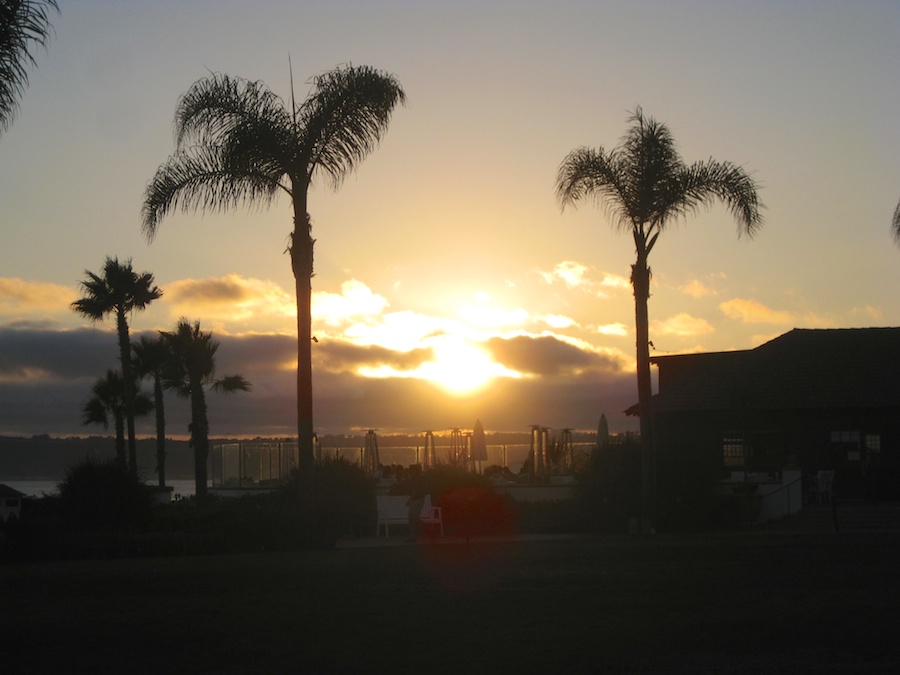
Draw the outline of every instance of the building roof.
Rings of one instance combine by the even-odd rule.
[[[27,496],[23,493],[22,493],[15,489],[4,484],[0,484],[0,499],[6,499],[21,498]]]
[[[900,328],[862,328],[858,329],[795,329],[751,350],[652,357],[651,361],[659,367],[659,393],[654,398],[654,409],[661,412],[687,410],[716,410],[738,408],[771,409],[900,408]]]

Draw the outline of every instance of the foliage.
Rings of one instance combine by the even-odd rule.
[[[117,460],[122,467],[126,467],[124,428],[126,413],[126,405],[125,382],[118,371],[109,369],[105,377],[99,378],[92,387],[92,395],[85,403],[82,412],[82,425],[96,424],[102,425],[104,429],[108,429],[111,416],[114,425]],[[132,384],[132,396],[135,415],[142,416],[147,415],[153,408],[153,402]]]
[[[309,470],[313,463],[311,287],[314,242],[307,205],[308,191],[314,176],[323,176],[336,187],[377,145],[386,130],[394,107],[406,99],[397,78],[369,67],[347,65],[314,77],[311,95],[297,106],[292,96],[290,108],[263,83],[216,73],[194,83],[179,101],[175,112],[176,150],[156,172],[146,191],[142,213],[143,232],[152,240],[163,217],[179,207],[186,211],[226,209],[254,202],[271,203],[278,194],[290,195],[293,209],[293,228],[288,249],[296,282],[298,331],[297,411],[301,469]]]
[[[0,0],[0,131],[4,131],[9,127],[19,107],[18,100],[23,93],[28,83],[27,65],[35,65],[34,47],[47,47],[52,29],[49,19],[52,10],[59,12],[56,0]]]
[[[576,475],[577,500],[586,516],[589,529],[605,532],[627,532],[629,519],[640,514],[640,493],[641,465],[640,446],[633,440],[624,443],[595,448],[585,464]]]
[[[147,272],[137,273],[133,270],[131,260],[120,263],[118,259],[107,255],[101,275],[85,270],[88,280],[81,282],[84,293],[83,297],[70,304],[73,311],[86,317],[92,321],[101,321],[107,313],[115,315],[121,368],[124,382],[130,385],[134,383],[129,334],[128,315],[136,311],[142,311],[152,302],[162,296],[162,292],[154,283],[153,275]],[[128,442],[128,461],[133,475],[137,476],[136,441],[134,421],[135,414],[133,385],[124,386],[124,403]]]
[[[592,199],[606,206],[613,225],[631,234],[635,244],[636,260],[632,266],[631,281],[634,293],[638,403],[642,449],[642,517],[654,523],[657,519],[657,473],[655,449],[652,435],[651,406],[652,392],[649,353],[650,346],[648,308],[651,275],[649,256],[661,233],[675,221],[721,200],[735,217],[740,232],[752,236],[763,224],[757,183],[742,168],[731,163],[708,160],[686,165],[679,156],[673,137],[667,126],[647,117],[638,107],[629,120],[632,124],[618,146],[609,151],[582,147],[570,152],[559,167],[556,190],[558,200],[563,207]]]
[[[151,510],[151,496],[145,485],[117,462],[110,460],[99,460],[90,457],[69,468],[63,481],[58,485],[63,516],[78,529],[93,530],[133,530],[148,526]]]
[[[205,386],[224,393],[250,390],[250,385],[241,375],[231,375],[215,380],[215,355],[220,344],[212,339],[212,333],[201,332],[199,321],[192,323],[182,317],[174,332],[161,332],[161,337],[170,358],[162,374],[163,386],[190,400],[191,408],[191,421],[189,427],[195,462],[195,490],[198,495],[205,495],[207,487],[207,462],[209,454],[209,425],[205,392]]]

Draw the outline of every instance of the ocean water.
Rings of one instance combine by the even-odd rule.
[[[6,480],[0,479],[0,483],[4,484],[30,497],[41,497],[45,495],[58,494],[58,481],[50,480],[30,480],[26,481]],[[177,495],[184,497],[192,496],[195,492],[195,482],[191,479],[189,480],[168,480],[167,484],[173,487],[173,498]]]

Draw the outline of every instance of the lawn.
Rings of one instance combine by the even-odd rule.
[[[182,673],[578,673],[640,670],[645,672],[898,671],[900,664],[896,627],[900,606],[900,577],[897,572],[900,541],[896,535],[824,535],[730,534],[726,535],[582,538],[555,540],[341,548],[329,551],[29,564],[2,567],[0,641],[3,645],[3,672]]]

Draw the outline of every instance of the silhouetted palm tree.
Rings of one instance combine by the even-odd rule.
[[[900,245],[900,202],[898,202],[893,215],[892,224],[892,233],[896,242]]]
[[[753,236],[763,222],[757,184],[742,168],[727,162],[709,160],[686,165],[679,156],[672,136],[667,126],[645,116],[638,107],[629,120],[632,124],[618,146],[609,151],[582,147],[568,154],[559,168],[556,186],[557,197],[563,207],[590,198],[606,204],[615,227],[631,233],[636,247],[636,261],[632,268],[631,279],[635,301],[636,355],[643,472],[642,499],[645,519],[655,528],[655,459],[652,439],[648,304],[651,274],[648,257],[661,233],[675,220],[720,200],[730,209],[738,223],[739,233]]]
[[[227,393],[250,390],[250,385],[241,375],[233,375],[215,379],[215,355],[220,345],[212,339],[212,334],[201,332],[199,321],[192,324],[185,319],[181,319],[174,332],[162,332],[161,336],[168,346],[173,357],[172,367],[163,373],[163,385],[175,391],[181,396],[191,400],[191,422],[189,426],[195,462],[195,490],[198,495],[205,494],[207,489],[207,462],[209,454],[209,426],[204,388],[209,385],[212,390]]]
[[[127,468],[126,460],[124,426],[125,428],[125,382],[118,371],[110,369],[104,377],[98,379],[92,387],[92,396],[84,405],[82,413],[82,425],[97,424],[102,425],[104,429],[108,429],[110,417],[112,417],[115,431],[115,444],[117,461],[123,469]],[[135,414],[142,416],[148,414],[154,405],[147,396],[139,391],[133,391],[132,396]]]
[[[85,296],[71,304],[72,310],[94,321],[101,321],[106,314],[115,314],[122,372],[125,382],[134,382],[130,352],[128,317],[131,312],[144,310],[152,301],[162,296],[162,291],[154,285],[153,275],[146,272],[138,274],[133,271],[131,259],[121,264],[117,258],[107,257],[101,276],[86,270],[88,280],[81,282]],[[125,388],[125,416],[128,434],[128,449],[130,468],[135,476],[137,471],[134,420],[134,411],[131,404],[131,388]]]
[[[172,367],[172,355],[167,342],[160,335],[152,339],[142,335],[138,342],[132,343],[133,361],[135,373],[140,378],[151,378],[153,382],[153,404],[155,412],[158,485],[163,488],[166,484],[165,467],[166,453],[164,396],[162,383],[166,371]]]
[[[52,30],[49,20],[51,10],[58,11],[57,0],[0,0],[0,131],[5,131],[11,123],[18,109],[18,102],[28,83],[27,66],[36,64],[34,53],[34,47],[46,47]]]
[[[152,240],[163,216],[179,206],[185,211],[227,208],[258,200],[268,203],[281,193],[292,199],[294,225],[289,247],[296,291],[298,342],[297,398],[298,434],[301,467],[308,468],[313,464],[313,421],[310,306],[314,243],[308,211],[308,191],[314,177],[321,174],[336,187],[368,155],[385,133],[394,107],[406,97],[395,77],[367,67],[344,66],[314,78],[311,95],[302,103],[288,106],[263,83],[217,74],[196,82],[178,102],[175,119],[177,150],[157,171],[146,191],[143,209],[143,231]]]

